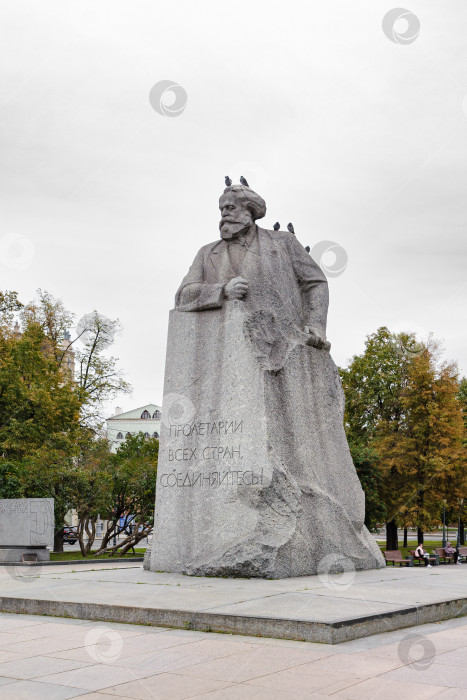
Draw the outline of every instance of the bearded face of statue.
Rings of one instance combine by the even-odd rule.
[[[219,225],[221,237],[226,240],[238,237],[249,230],[254,223],[254,218],[249,208],[237,197],[230,193],[221,196],[219,207],[222,215]]]

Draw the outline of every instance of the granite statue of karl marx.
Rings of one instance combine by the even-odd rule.
[[[241,299],[252,309],[280,307],[285,316],[310,336],[308,342],[317,348],[326,347],[326,324],[328,304],[328,288],[326,278],[321,270],[292,233],[262,229],[255,222],[266,215],[266,205],[263,199],[252,190],[242,185],[233,185],[226,188],[220,199],[219,206],[221,213],[220,229],[221,239],[200,249],[176,296],[176,307],[181,311],[198,311],[220,308],[226,300]]]
[[[264,200],[246,185],[229,185],[220,197],[220,239],[200,249],[176,294],[175,309],[170,312],[153,543],[144,565],[154,571],[172,571],[198,575],[227,576],[288,577],[340,570],[370,569],[385,566],[380,550],[364,525],[364,495],[350,455],[343,426],[343,391],[326,336],[328,292],[326,277],[292,232],[265,230],[255,223],[267,213]]]

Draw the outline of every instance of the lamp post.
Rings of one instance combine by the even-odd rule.
[[[443,499],[443,527],[442,544],[442,548],[446,547],[447,540],[446,535],[445,511],[446,505],[446,499]]]
[[[457,546],[459,547],[461,539],[461,510],[464,499],[463,498],[459,498],[459,512],[458,523],[457,542]]]

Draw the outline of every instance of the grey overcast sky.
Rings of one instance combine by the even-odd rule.
[[[341,365],[363,349],[365,336],[385,324],[395,331],[414,330],[422,337],[431,332],[443,341],[448,359],[457,360],[463,372],[467,372],[465,247],[467,220],[467,5],[466,0],[408,0],[405,6],[420,22],[420,34],[414,39],[414,19],[400,18],[393,27],[399,36],[409,33],[407,43],[392,42],[383,31],[382,20],[395,4],[378,0],[279,1],[275,0],[174,0],[170,2],[107,0],[4,0],[0,2],[1,134],[0,289],[17,289],[23,302],[32,299],[38,286],[61,298],[77,319],[94,309],[124,325],[112,348],[135,391],[114,401],[125,409],[162,399],[167,323],[174,294],[199,247],[218,238],[218,201],[227,173],[237,182],[241,173],[268,204],[264,226],[293,221],[299,241],[312,247],[325,240],[338,244],[336,261],[330,250],[320,259],[323,265],[346,268],[329,279],[331,297],[328,332],[335,361]],[[186,109],[176,117],[162,116],[149,103],[150,88],[165,79],[181,85],[188,95]]]

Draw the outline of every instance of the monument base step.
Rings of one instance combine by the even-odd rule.
[[[149,572],[134,564],[116,566],[109,563],[91,562],[75,571],[53,566],[34,571],[34,579],[23,569],[8,570],[0,566],[0,611],[157,626],[334,644],[402,628],[445,620],[467,614],[467,565],[427,568],[387,569],[354,573],[350,578],[344,574],[327,582],[315,576],[283,580],[233,579],[208,578]]]
[[[335,644],[403,628],[451,619],[467,614],[467,598],[416,607],[412,606],[376,615],[364,616],[326,623],[313,621],[271,617],[262,617],[176,610],[104,604],[5,597],[0,599],[0,612],[32,614],[109,622],[136,624],[210,632],[217,632],[328,644]]]
[[[17,546],[7,547],[4,546],[0,548],[0,563],[5,565],[29,563],[40,563],[50,561],[50,550],[45,547],[41,547],[37,546],[33,547],[21,547]]]

